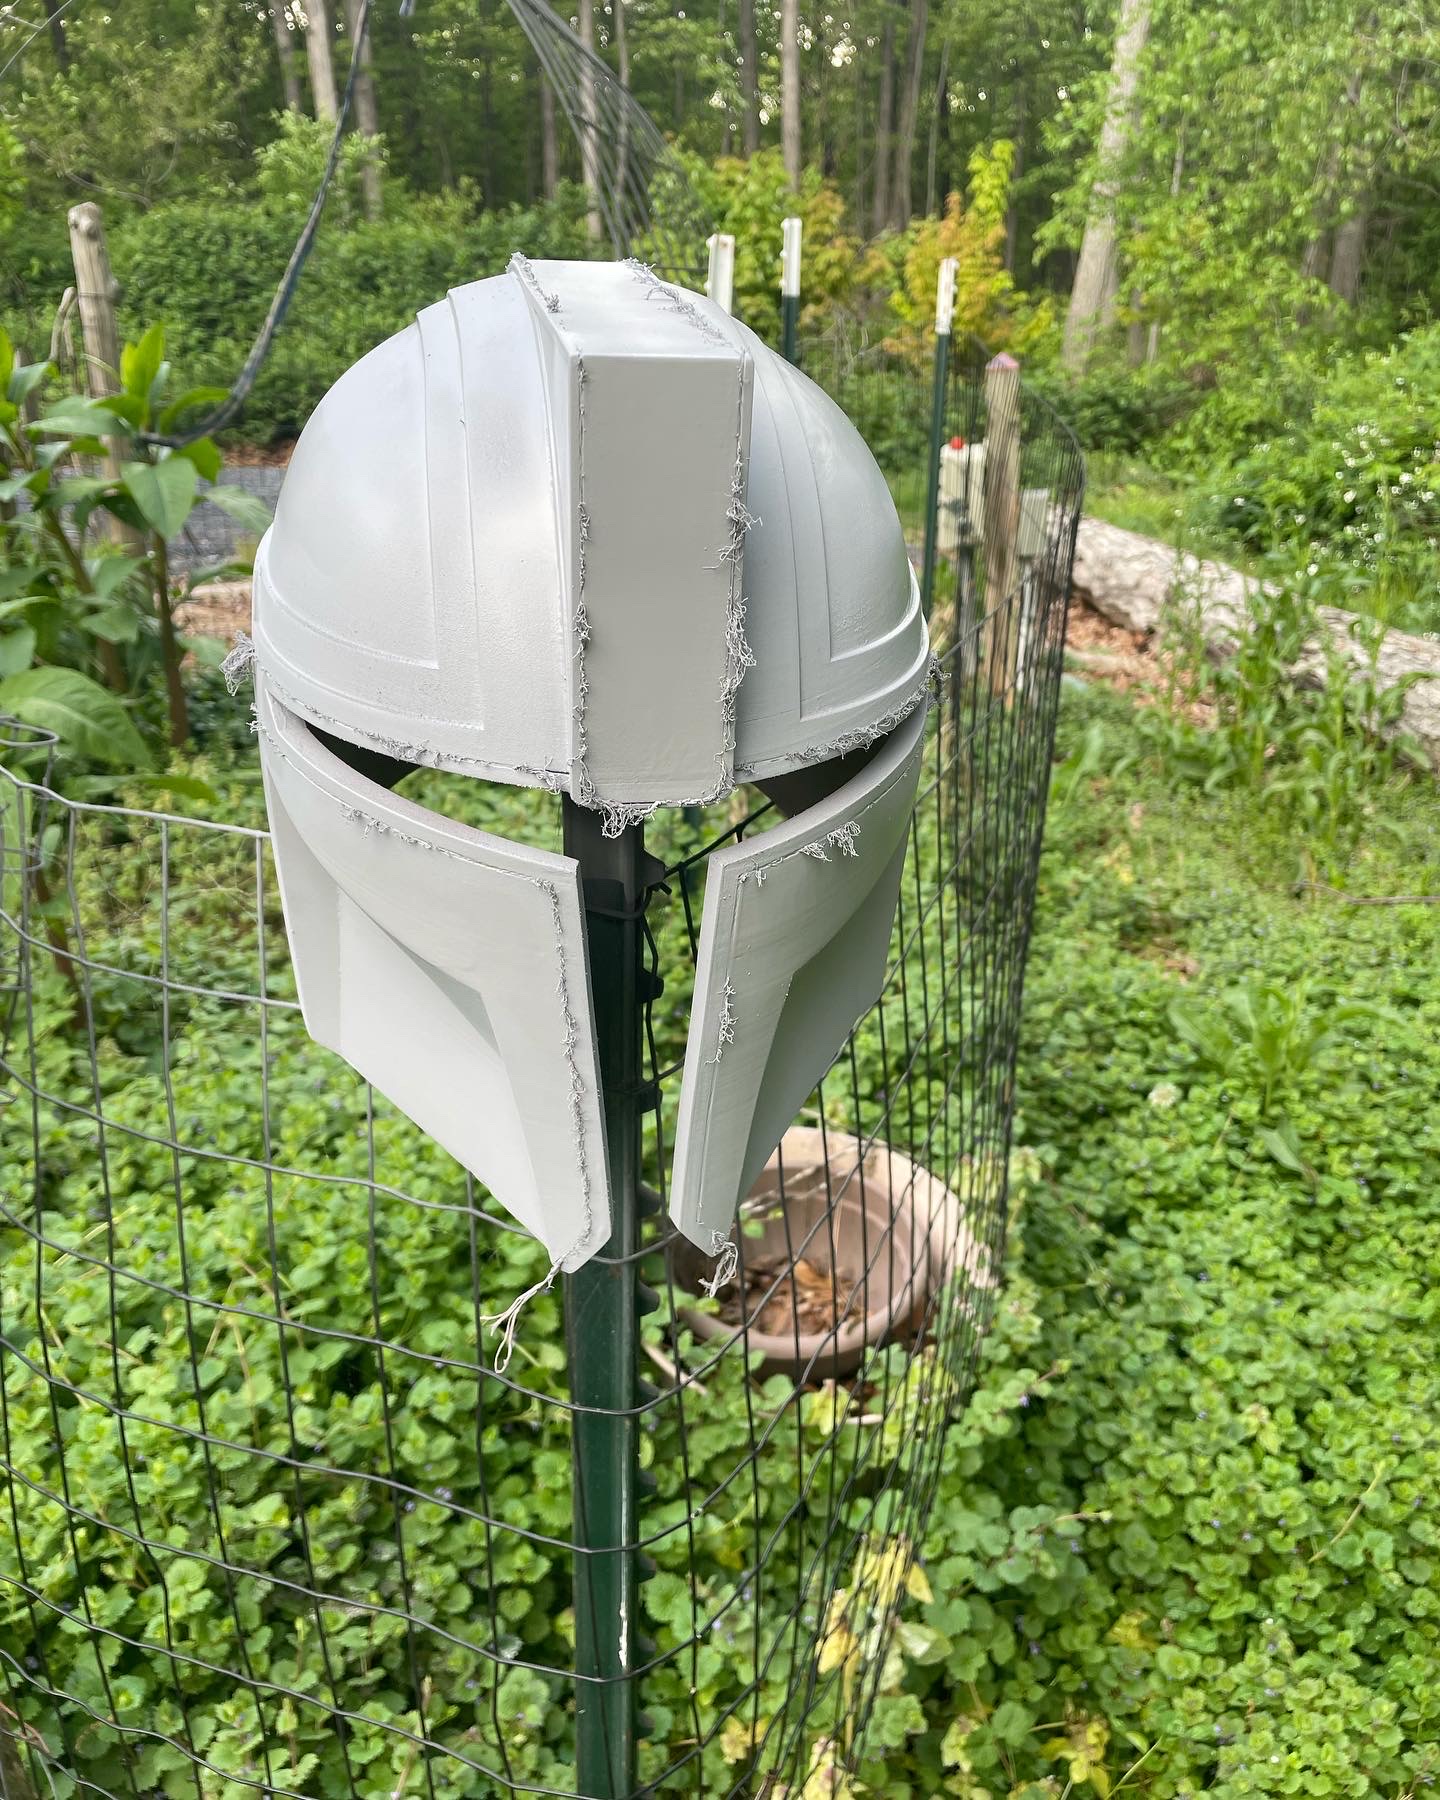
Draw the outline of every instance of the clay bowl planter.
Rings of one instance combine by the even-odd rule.
[[[951,1270],[964,1265],[976,1285],[992,1285],[988,1256],[966,1230],[960,1203],[939,1179],[881,1141],[865,1149],[853,1135],[792,1126],[741,1206],[742,1271],[719,1296],[719,1313],[687,1308],[680,1315],[699,1339],[721,1343],[742,1335],[748,1351],[762,1354],[761,1376],[779,1372],[810,1381],[846,1375],[858,1368],[867,1347],[920,1327],[930,1297]],[[669,1253],[676,1286],[696,1296],[715,1265],[691,1245],[676,1238]]]

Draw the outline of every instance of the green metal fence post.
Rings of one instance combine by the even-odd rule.
[[[787,361],[795,365],[798,361],[798,346],[797,339],[801,273],[802,219],[793,215],[783,220],[781,296],[782,334],[782,353]]]
[[[630,826],[616,838],[605,838],[600,814],[564,801],[564,846],[580,864],[607,1147],[613,1234],[602,1252],[564,1282],[566,1332],[572,1403],[577,1793],[589,1800],[632,1800],[636,1786],[637,1713],[634,1671],[645,1650],[638,1633],[641,1560],[636,1552],[640,1384],[636,1364],[640,1316],[657,1302],[638,1276],[641,1218],[649,1208],[640,1193],[642,1115],[648,1102],[643,1080],[644,1001],[650,976],[643,964],[643,902],[657,866],[645,851],[643,825]]]
[[[940,476],[945,419],[950,345],[958,261],[950,256],[941,261],[937,282],[936,322],[931,424],[924,520],[924,549],[921,588],[922,606],[928,618],[930,612],[937,554]]]

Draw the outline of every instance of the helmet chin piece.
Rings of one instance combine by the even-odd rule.
[[[553,1269],[574,1270],[608,1239],[611,1217],[578,864],[455,825],[387,792],[418,764],[567,794],[616,832],[660,806],[712,801],[753,780],[794,816],[787,825],[712,856],[680,1110],[674,1219],[707,1251],[730,1231],[737,1202],[856,1020],[880,993],[924,726],[931,657],[918,589],[886,482],[852,425],[825,395],[723,311],[634,265],[514,260],[507,274],[456,290],[346,372],[302,433],[254,570],[254,630],[261,754],[289,934],[306,1023],[468,1169],[550,1250]]]
[[[880,998],[922,755],[927,707],[922,704],[841,786],[784,825],[710,855],[676,1140],[671,1216],[678,1229],[700,1248],[718,1255],[733,1225],[736,1208],[860,1016]]]

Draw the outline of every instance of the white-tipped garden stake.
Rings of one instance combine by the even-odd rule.
[[[941,496],[941,457],[944,435],[950,342],[958,272],[958,258],[948,257],[941,260],[937,278],[932,406],[923,563],[921,583],[922,602],[928,615],[931,604],[936,562]]]
[[[782,269],[781,276],[782,352],[786,361],[794,364],[797,360],[797,339],[799,306],[801,287],[802,238],[803,220],[797,216],[790,216],[782,222]]]
[[[727,314],[733,313],[733,298],[735,255],[735,237],[726,233],[715,233],[707,241],[709,259],[706,288],[707,296]]]

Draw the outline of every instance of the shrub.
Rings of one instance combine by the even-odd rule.
[[[833,308],[848,301],[856,286],[860,242],[846,224],[844,197],[813,167],[804,170],[798,195],[791,190],[780,151],[767,148],[747,160],[726,156],[712,162],[684,149],[676,153],[690,190],[683,198],[670,190],[662,170],[653,197],[658,228],[680,232],[692,228],[695,201],[714,222],[714,229],[736,237],[734,314],[772,345],[780,340],[779,288],[783,218],[795,213],[802,218],[804,271],[800,324],[802,332],[814,332],[829,322]]]
[[[591,253],[579,190],[567,188],[553,203],[532,209],[479,210],[468,190],[434,199],[394,195],[387,217],[375,222],[335,219],[323,227],[293,304],[246,406],[241,429],[247,438],[262,442],[297,434],[316,403],[347,367],[452,287],[501,272],[515,249],[537,257],[583,257]],[[188,380],[229,386],[245,360],[303,220],[290,199],[263,198],[163,206],[126,223],[114,234],[113,258],[123,289],[123,318],[164,318],[173,355]]]
[[[1130,455],[1153,448],[1197,402],[1192,385],[1160,368],[1132,369],[1118,362],[1092,364],[1082,376],[1067,379],[1056,367],[1027,368],[1026,377],[1030,389],[1043,395],[1072,429],[1084,448]]]
[[[936,294],[941,260],[953,256],[958,265],[952,330],[956,338],[977,337],[988,351],[1012,350],[1021,355],[1048,349],[1054,326],[1053,306],[1048,297],[1037,301],[1021,295],[1003,261],[1006,217],[1015,147],[1004,139],[973,151],[968,164],[969,191],[949,193],[941,216],[917,220],[904,232],[878,242],[866,263],[866,279],[888,294],[893,349],[927,369],[933,353]]]
[[[1248,542],[1264,546],[1296,535],[1343,552],[1350,565],[1377,584],[1410,589],[1418,621],[1440,624],[1440,400],[1440,326],[1413,331],[1385,354],[1367,353],[1341,361],[1316,388],[1307,411],[1247,445],[1208,496],[1211,517]]]

